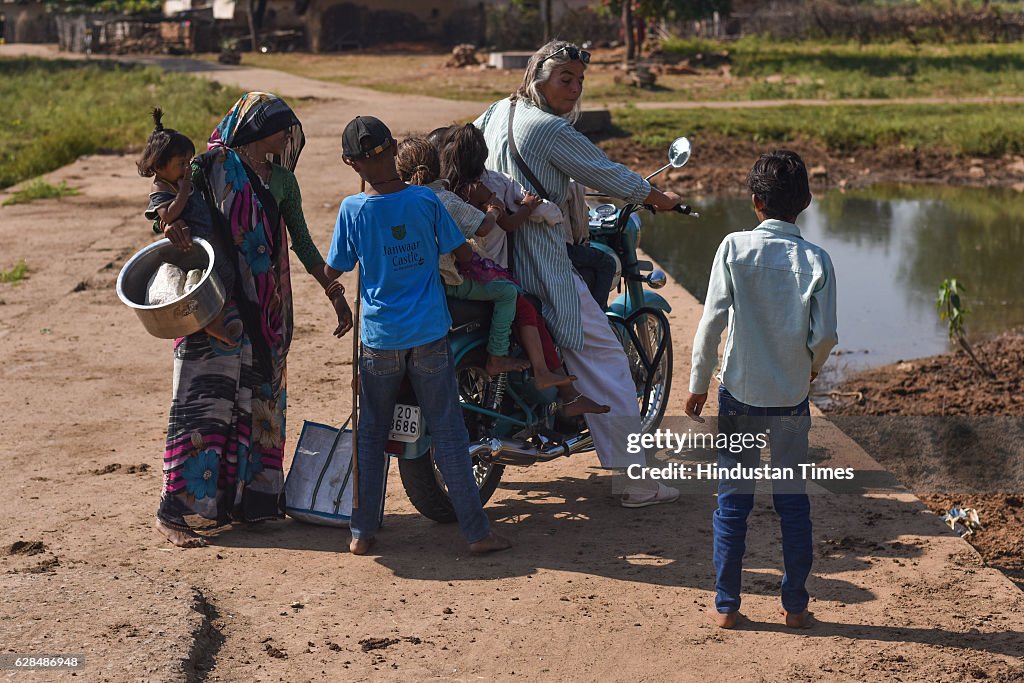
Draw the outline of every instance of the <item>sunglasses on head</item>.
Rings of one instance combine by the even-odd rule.
[[[570,44],[562,47],[538,61],[537,66],[538,71],[543,63],[564,51],[568,56],[570,61],[579,61],[586,65],[589,64],[591,55],[588,51],[582,50],[575,46]]]

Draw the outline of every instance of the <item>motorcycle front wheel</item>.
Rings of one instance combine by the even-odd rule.
[[[424,456],[414,459],[399,459],[399,470],[404,489],[415,508],[427,518],[442,523],[456,522],[456,517],[444,479],[434,460],[434,446]],[[456,366],[456,376],[461,402],[482,406],[486,400],[489,378],[483,368],[486,361],[485,349],[479,348],[468,353]],[[478,488],[482,505],[487,503],[500,483],[504,466],[484,462],[474,456],[472,464],[474,478]],[[488,422],[486,417],[474,412],[464,411],[464,416],[471,443],[487,436]]]
[[[673,360],[670,326],[667,318],[663,311],[653,308],[640,308],[624,319],[615,317],[611,318],[612,325],[623,346],[637,393],[637,399],[641,417],[641,432],[649,433],[658,428],[666,412],[671,389]]]

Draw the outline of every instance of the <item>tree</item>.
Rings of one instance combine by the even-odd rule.
[[[623,34],[626,48],[626,62],[632,61],[636,56],[637,45],[634,40],[634,21],[646,22],[655,19],[675,21],[702,19],[712,15],[715,11],[726,15],[731,9],[731,0],[631,0],[627,2],[620,0],[603,0],[598,10],[608,15],[621,17]]]
[[[540,7],[539,7],[543,30],[543,39],[545,43],[552,40],[554,31],[553,26],[553,4],[554,0],[540,0]]]

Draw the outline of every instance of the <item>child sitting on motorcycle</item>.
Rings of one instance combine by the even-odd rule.
[[[459,403],[458,389],[447,336],[451,320],[440,283],[438,261],[439,254],[457,251],[461,260],[473,257],[457,226],[432,192],[400,181],[395,166],[396,142],[384,123],[372,116],[354,118],[343,131],[343,161],[363,177],[367,191],[344,199],[340,207],[324,274],[333,282],[326,289],[332,298],[345,293],[336,277],[358,266],[361,278],[359,295],[362,303],[358,440],[358,506],[352,512],[350,552],[361,556],[370,551],[379,527],[386,473],[386,444],[401,383],[408,376],[433,439],[434,460],[443,477],[461,530],[473,554],[491,552],[511,547],[508,540],[494,533],[482,508],[469,454],[469,440]],[[342,336],[348,329],[341,326],[335,334]]]
[[[563,213],[558,206],[524,189],[522,185],[504,173],[486,169],[485,165],[489,152],[482,132],[471,124],[451,127],[443,138],[443,145],[438,148],[442,176],[448,183],[448,188],[463,199],[481,208],[471,195],[476,190],[483,191],[477,198],[487,197],[501,209],[497,221],[500,230],[492,232],[477,242],[482,254],[504,268],[509,268],[507,234],[513,234],[528,220],[539,220],[553,227],[564,223]]]
[[[508,268],[508,251],[506,233],[514,233],[527,219],[540,220],[551,226],[561,225],[566,232],[566,248],[571,262],[602,309],[607,308],[607,300],[616,268],[614,260],[607,254],[589,245],[588,218],[582,185],[571,182],[567,201],[560,207],[525,190],[521,184],[506,174],[485,168],[489,152],[483,132],[472,124],[450,127],[442,140],[446,143],[442,152],[442,176],[448,180],[452,191],[466,199],[476,183],[482,184],[496,195],[506,208],[498,222],[502,230],[491,233],[482,245],[488,256],[501,266]],[[562,208],[569,208],[574,201],[584,215],[566,215]],[[582,235],[573,235],[577,231],[582,231]],[[528,201],[530,210],[525,211]]]
[[[478,259],[469,267],[461,263],[458,271],[451,261],[442,257],[441,270],[447,295],[456,298],[494,302],[488,349],[489,353],[507,353],[509,336],[514,318],[516,332],[533,368],[535,385],[539,388],[557,387],[560,398],[561,412],[566,417],[606,412],[610,409],[593,401],[573,387],[574,376],[567,376],[561,371],[562,364],[543,319],[531,303],[519,293],[519,287],[511,280],[508,272],[487,259]],[[479,235],[503,231],[494,229],[495,223],[500,224],[497,214],[505,210],[486,198],[481,202],[487,210],[483,212],[444,188],[444,182],[438,178],[440,166],[436,149],[424,138],[410,138],[399,144],[397,165],[399,176],[405,181],[431,188],[451,214],[464,235]],[[474,189],[475,194],[487,193],[492,199],[494,194],[479,186]],[[480,254],[480,246],[472,236],[468,242]],[[497,342],[503,347],[491,348]],[[507,311],[510,301],[512,311]]]

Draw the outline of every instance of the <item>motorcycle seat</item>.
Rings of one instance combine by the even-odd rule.
[[[485,335],[488,331],[493,311],[493,303],[488,301],[474,301],[449,297],[445,297],[452,320],[450,334],[466,333],[473,332],[482,328]],[[534,307],[538,311],[542,311],[542,305],[539,298],[529,293],[522,294]]]
[[[479,330],[485,335],[488,331],[493,310],[493,303],[488,301],[472,301],[450,297],[446,297],[448,307],[452,320],[450,334],[467,333]]]

